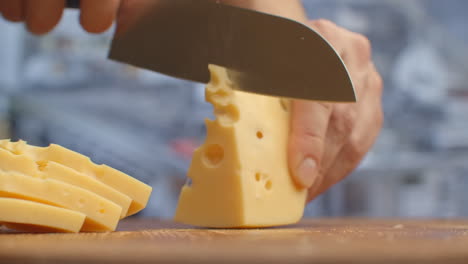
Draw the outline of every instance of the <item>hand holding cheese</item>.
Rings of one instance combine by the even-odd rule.
[[[358,102],[353,104],[333,104],[295,101],[292,105],[292,118],[289,148],[289,164],[296,182],[302,186],[309,188],[309,200],[314,198],[345,177],[356,167],[373,144],[382,126],[383,118],[381,101],[382,93],[382,80],[371,60],[371,49],[369,41],[363,36],[346,30],[328,21],[320,20],[310,22],[310,26],[319,31],[335,48],[340,54],[348,68],[357,93]]]
[[[308,199],[311,200],[348,175],[358,164],[373,144],[382,126],[383,118],[381,101],[382,93],[382,81],[372,62],[369,41],[363,36],[346,30],[324,20],[311,21],[309,25],[322,34],[337,50],[347,66],[356,89],[358,102],[354,104],[332,104],[298,101],[291,102],[291,107],[287,107],[289,114],[287,125],[281,118],[273,119],[268,117],[260,118],[255,114],[268,112],[278,118],[273,98],[267,103],[268,99],[253,95],[241,95],[236,92],[227,92],[222,98],[238,107],[242,119],[227,130],[221,129],[223,117],[220,113],[229,113],[230,109],[224,108],[220,112],[216,106],[220,103],[212,99],[212,86],[224,86],[221,91],[229,90],[229,81],[219,84],[219,80],[225,80],[225,75],[220,74],[219,69],[211,67],[213,82],[207,86],[207,99],[215,105],[217,121],[207,123],[208,133],[206,143],[195,153],[189,175],[193,181],[192,185],[185,186],[182,192],[175,220],[189,224],[220,227],[245,227],[279,225],[293,223],[299,220],[301,214],[297,214],[301,204],[301,190],[309,189]],[[305,21],[305,14],[299,1],[288,1],[287,5],[280,1],[258,0],[229,1],[246,7],[277,14],[301,21]],[[248,135],[256,124],[259,127],[276,127],[279,132],[288,128],[284,134],[270,133],[276,144],[267,147],[258,142],[248,140],[241,136],[241,130]],[[200,165],[211,141],[219,141],[219,137],[235,142],[213,150],[217,157],[221,153],[230,153],[218,160],[220,168],[211,168]],[[281,156],[267,155],[272,152],[281,153],[285,135],[289,138],[287,156],[289,171],[284,169],[284,161]],[[291,177],[297,185],[294,193],[293,182],[282,182],[280,186],[271,182],[284,181],[285,177]],[[264,188],[274,191],[265,194],[259,191],[267,178]],[[238,158],[245,155],[253,159],[249,160]],[[249,111],[249,107],[255,107],[254,111]],[[254,174],[257,183],[251,179]],[[269,170],[265,175],[261,170]],[[274,203],[277,207],[269,207]]]
[[[357,93],[358,102],[354,104],[331,104],[297,101],[292,102],[291,128],[288,151],[289,166],[295,181],[301,186],[309,189],[309,200],[313,199],[353,171],[371,147],[380,131],[383,121],[383,117],[381,101],[382,95],[382,80],[372,61],[370,43],[364,36],[351,32],[328,21],[318,20],[307,23],[313,28],[323,35],[338,52],[344,61],[349,71]],[[306,15],[301,2],[296,0],[286,1],[256,0],[223,0],[228,3],[265,12],[279,15],[299,21],[306,21]]]

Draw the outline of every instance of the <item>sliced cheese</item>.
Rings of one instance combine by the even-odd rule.
[[[79,232],[85,220],[86,216],[81,213],[65,209],[39,203],[17,199],[7,198],[0,198],[0,221],[6,226],[18,230],[30,232],[69,232],[74,233]]]
[[[96,179],[122,193],[130,197],[132,200],[126,216],[135,214],[145,208],[149,199],[152,189],[151,187],[124,173],[105,165],[98,165],[94,163],[87,157],[78,153],[57,145],[53,144],[47,147],[38,147],[29,145],[24,141],[12,142],[8,140],[0,140],[0,147],[8,150],[16,154],[23,154],[32,158],[35,162],[52,161],[75,170],[81,173]]]
[[[115,230],[121,215],[121,207],[114,203],[102,197],[82,188],[78,187],[52,179],[40,179],[27,176],[14,172],[8,172],[0,171],[0,197],[9,198],[14,198],[32,201],[64,208],[80,212],[86,215],[86,219],[81,230],[84,231],[113,231]]]
[[[215,108],[216,121],[206,120],[207,136],[203,145],[195,151],[188,173],[191,183],[184,186],[181,192],[175,217],[176,221],[190,225],[225,228],[238,227],[261,227],[283,225],[295,223],[302,217],[306,200],[306,190],[298,188],[290,175],[287,160],[287,149],[290,115],[287,103],[277,98],[234,91],[225,69],[217,66],[210,66],[211,81],[206,88],[206,98]]]
[[[21,173],[25,175],[43,179],[53,179],[86,189],[95,193],[119,205],[122,209],[121,218],[125,217],[126,215],[132,200],[128,196],[121,193],[94,178],[85,175],[74,170],[52,161],[46,161],[36,162],[26,155],[22,154],[17,155],[0,148],[0,169],[4,171],[13,171]]]

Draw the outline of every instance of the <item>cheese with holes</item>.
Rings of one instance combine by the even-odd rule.
[[[70,232],[74,233],[79,232],[85,220],[86,216],[81,213],[65,209],[39,203],[35,202],[9,198],[0,198],[0,221],[6,226],[18,230],[30,232]]]
[[[29,145],[24,141],[12,142],[8,140],[0,140],[0,147],[10,151],[15,154],[23,154],[29,157],[36,162],[54,162],[70,168],[82,174],[89,176],[126,195],[132,199],[132,200],[127,212],[127,216],[135,214],[145,208],[149,199],[152,189],[151,187],[124,173],[105,165],[98,165],[94,163],[87,157],[78,153],[57,145],[53,144],[47,147],[38,147]]]
[[[224,68],[210,65],[211,81],[206,88],[206,100],[214,105],[216,120],[206,120],[207,136],[203,145],[195,151],[188,173],[191,182],[182,188],[175,217],[176,221],[186,224],[198,226],[223,228],[240,227],[262,227],[284,225],[295,223],[301,219],[306,201],[306,190],[298,188],[290,175],[287,160],[287,149],[290,115],[287,103],[279,98],[250,94],[232,90],[232,85]]]
[[[79,187],[89,190],[119,205],[122,209],[121,218],[125,217],[126,215],[132,200],[126,195],[118,191],[93,178],[62,165],[52,161],[44,161],[36,162],[26,155],[22,154],[17,155],[0,148],[0,169],[4,171],[14,171],[29,176],[42,179],[52,179],[60,181]]]
[[[114,203],[90,191],[66,183],[51,179],[43,179],[35,178],[14,172],[8,172],[0,171],[0,197],[7,198],[14,198],[32,201],[68,209],[82,213],[87,216],[81,230],[84,231],[115,231],[121,214],[121,207]]]

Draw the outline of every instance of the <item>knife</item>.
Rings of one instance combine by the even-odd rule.
[[[320,34],[304,24],[281,17],[223,4],[212,0],[158,0],[150,7],[146,8],[144,13],[133,14],[121,7],[116,32],[112,42],[109,54],[110,59],[178,78],[204,83],[209,82],[208,64],[215,64],[226,68],[234,89],[252,93],[295,99],[336,102],[356,102],[356,97],[352,81],[346,67],[337,52]]]

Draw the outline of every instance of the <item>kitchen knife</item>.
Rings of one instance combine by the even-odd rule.
[[[338,102],[355,102],[356,98],[353,85],[345,65],[333,47],[317,32],[303,24],[285,18],[223,4],[212,0],[157,0],[142,12],[132,14],[131,8],[121,8],[117,25],[117,31],[114,37],[109,54],[110,59],[175,77],[205,83],[210,80],[207,64],[216,64],[226,68],[235,89],[253,93],[297,99]]]

